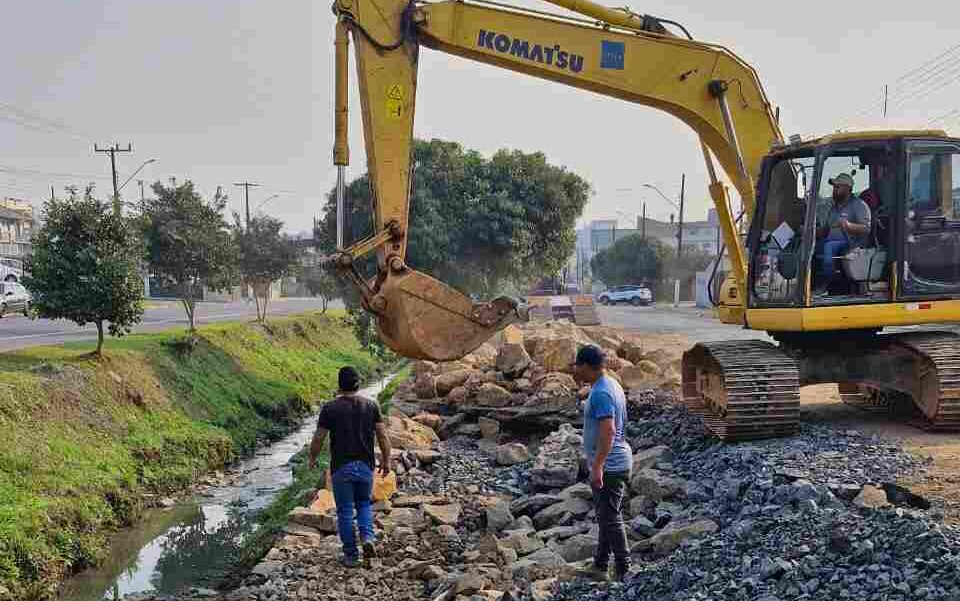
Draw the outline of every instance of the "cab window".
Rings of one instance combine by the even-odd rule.
[[[911,148],[908,163],[907,186],[908,191],[904,232],[904,293],[908,295],[935,295],[960,290],[960,149],[943,146],[918,145]]]

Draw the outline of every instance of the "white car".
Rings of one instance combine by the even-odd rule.
[[[0,318],[10,313],[19,312],[26,316],[30,316],[30,306],[31,296],[24,286],[15,282],[0,282]]]
[[[642,306],[649,305],[653,300],[652,293],[650,289],[644,286],[636,285],[623,285],[611,288],[597,295],[597,301],[604,305],[615,305],[618,303],[629,303],[635,306]]]

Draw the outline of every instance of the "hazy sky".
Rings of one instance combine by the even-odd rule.
[[[3,2],[4,30],[0,40],[0,194],[39,202],[51,188],[95,179],[105,196],[110,188],[107,156],[93,153],[93,143],[132,142],[136,152],[119,156],[121,181],[146,159],[158,159],[140,174],[145,179],[190,178],[205,192],[228,186],[233,207],[239,209],[242,193],[231,184],[245,179],[263,184],[251,194],[253,205],[278,192],[263,210],[284,220],[291,231],[307,231],[336,175],[331,163],[333,24],[330,2],[213,0],[96,0]],[[883,84],[891,83],[892,121],[919,126],[945,115],[960,128],[960,49],[943,59],[943,67],[909,86],[897,85],[897,78],[957,45],[960,4],[938,0],[916,0],[908,4],[860,0],[807,2],[651,0],[632,9],[682,22],[697,39],[725,44],[757,68],[771,100],[780,107],[785,133],[814,134],[879,120]],[[502,147],[545,152],[551,162],[565,166],[590,180],[595,191],[584,218],[603,218],[638,214],[640,199],[647,200],[649,215],[665,219],[672,209],[639,185],[650,181],[672,195],[678,192],[681,172],[687,172],[689,219],[703,218],[707,208],[706,178],[695,136],[684,124],[656,111],[426,50],[422,51],[415,135],[456,140],[487,155]],[[365,171],[357,94],[351,104],[351,177]],[[128,200],[138,196],[135,180],[122,191]]]

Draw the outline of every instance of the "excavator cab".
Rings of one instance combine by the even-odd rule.
[[[751,308],[824,307],[879,304],[901,301],[941,299],[960,292],[960,142],[938,132],[857,133],[842,134],[777,149],[764,160],[758,185],[758,200],[747,243],[749,251],[748,297]],[[848,198],[835,198],[832,183],[842,180],[851,184]],[[860,226],[856,232],[837,226],[842,218]]]

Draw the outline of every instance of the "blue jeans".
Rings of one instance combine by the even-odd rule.
[[[816,253],[821,262],[822,276],[825,282],[829,282],[833,278],[835,271],[835,262],[834,257],[841,256],[847,253],[849,249],[849,243],[847,240],[827,239],[822,241],[817,245],[820,247]]]
[[[374,475],[370,467],[364,462],[356,461],[344,465],[332,475],[333,492],[336,506],[338,533],[343,545],[344,555],[355,560],[359,555],[353,524],[355,511],[357,524],[363,542],[372,542],[375,538],[373,523],[372,494]]]

